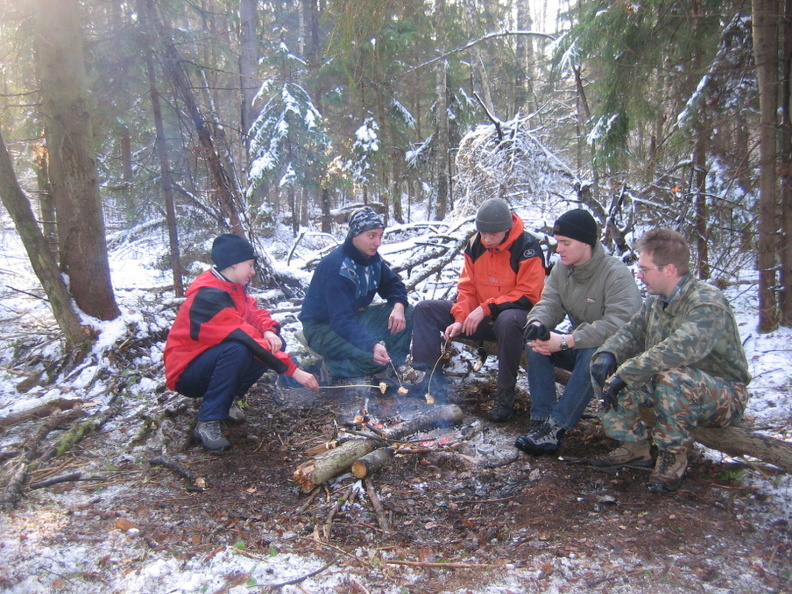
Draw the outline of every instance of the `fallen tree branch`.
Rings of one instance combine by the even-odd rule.
[[[34,419],[40,419],[65,410],[70,410],[84,402],[80,399],[58,399],[43,404],[31,409],[10,414],[6,417],[0,418],[0,427],[10,427]]]
[[[33,435],[27,440],[21,449],[21,455],[10,467],[0,503],[6,507],[12,507],[21,499],[23,487],[37,454],[39,446],[49,433],[61,425],[75,420],[86,413],[80,409],[73,409],[47,418]]]
[[[32,490],[48,487],[59,483],[83,480],[81,472],[76,472],[51,478],[40,482],[30,483],[29,488]],[[89,477],[84,480],[91,480]]]
[[[391,532],[391,527],[383,507],[379,498],[370,479],[366,478],[363,481],[367,496],[371,502],[374,509],[379,527],[385,532]]]
[[[197,477],[194,473],[177,462],[163,456],[159,456],[149,460],[149,464],[166,468],[174,472],[181,477],[186,479],[192,483],[196,481]]]

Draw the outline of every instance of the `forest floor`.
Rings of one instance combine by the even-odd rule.
[[[387,467],[361,482],[349,473],[305,495],[292,479],[295,469],[308,458],[305,450],[333,439],[365,402],[356,390],[326,389],[317,394],[260,382],[248,396],[247,423],[226,427],[232,450],[218,455],[204,451],[189,434],[198,403],[164,391],[118,415],[63,456],[56,457],[32,474],[30,483],[79,471],[83,479],[26,491],[22,500],[0,519],[0,589],[15,592],[395,592],[399,593],[484,592],[776,592],[792,590],[792,524],[761,486],[774,479],[770,469],[717,461],[696,452],[682,487],[673,494],[653,494],[646,489],[647,470],[626,469],[610,475],[568,460],[600,454],[612,447],[592,413],[565,437],[559,456],[529,457],[512,448],[528,418],[526,396],[520,390],[517,415],[508,423],[495,425],[485,419],[494,387],[486,383],[458,383],[448,400],[464,410],[463,424],[447,431],[449,443],[424,442],[418,452],[397,455]],[[422,400],[369,393],[367,413],[382,421],[407,417],[430,407]],[[150,461],[162,455],[192,478]],[[371,497],[380,501],[383,510],[376,514]]]

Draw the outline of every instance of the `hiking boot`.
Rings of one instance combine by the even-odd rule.
[[[556,452],[559,447],[559,442],[565,431],[551,416],[545,421],[534,432],[518,437],[515,443],[515,447],[526,453],[534,455],[550,454]]]
[[[230,443],[223,435],[221,431],[221,422],[217,421],[199,422],[196,425],[194,432],[195,437],[201,442],[204,448],[213,451],[221,451],[230,448]]]
[[[687,450],[677,453],[665,451],[660,451],[653,471],[650,477],[648,487],[651,492],[664,493],[672,492],[678,489],[684,477],[687,466]]]
[[[649,444],[646,440],[645,442],[624,442],[617,448],[602,456],[591,458],[589,460],[590,465],[599,468],[617,470],[625,466],[650,467],[652,463]]]
[[[232,423],[237,424],[241,424],[245,422],[246,418],[245,414],[240,405],[239,401],[235,401],[231,406],[229,410],[227,420]]]
[[[428,376],[428,371],[424,369],[418,369],[406,364],[398,367],[398,374],[404,384],[417,385],[422,384]]]
[[[489,414],[489,420],[493,422],[504,422],[511,418],[513,414],[513,408],[515,397],[515,387],[509,388],[499,388],[496,394],[493,405]]]

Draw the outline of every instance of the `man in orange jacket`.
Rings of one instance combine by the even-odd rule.
[[[475,340],[496,341],[498,349],[497,393],[489,417],[492,421],[501,422],[510,418],[513,412],[516,378],[524,344],[522,332],[529,311],[540,298],[544,286],[545,270],[543,254],[535,238],[524,230],[523,222],[502,198],[493,198],[482,203],[476,215],[476,233],[469,242],[464,253],[464,265],[458,284],[457,302],[446,300],[427,300],[416,305],[413,316],[413,367],[430,371],[439,358],[441,341],[461,337]],[[440,368],[433,373],[432,385],[421,386],[440,398],[445,395],[447,381]]]
[[[202,399],[195,435],[207,450],[225,450],[231,446],[219,427],[222,421],[243,422],[242,410],[233,406],[268,369],[290,376],[305,387],[318,390],[319,386],[314,376],[300,369],[283,350],[284,343],[280,336],[280,325],[272,319],[268,311],[257,307],[256,302],[247,292],[247,285],[255,274],[255,251],[245,238],[232,234],[224,234],[214,240],[211,255],[215,267],[198,276],[187,289],[185,302],[181,306],[168,336],[164,353],[167,387],[186,396]]]

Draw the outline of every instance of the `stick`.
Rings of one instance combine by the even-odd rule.
[[[76,472],[56,477],[30,484],[29,487],[32,490],[48,487],[60,483],[81,480],[82,474],[81,472]]]
[[[289,585],[294,585],[318,574],[324,571],[330,567],[337,562],[336,558],[322,567],[316,570],[298,578],[275,584],[272,584],[268,587],[275,588],[280,588]]]
[[[372,504],[377,518],[378,523],[381,529],[386,532],[391,532],[391,528],[386,516],[385,511],[370,479],[367,478],[363,480],[367,495]]]
[[[196,478],[197,478],[195,474],[175,461],[161,456],[149,459],[149,464],[162,466],[172,471],[191,482],[195,482]]]
[[[401,561],[395,561],[385,560],[384,562],[387,564],[401,565],[417,567],[444,568],[462,569],[471,568],[493,567],[493,564],[456,563],[450,562],[446,563],[440,562],[423,562]]]

